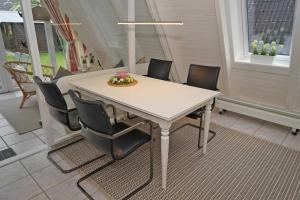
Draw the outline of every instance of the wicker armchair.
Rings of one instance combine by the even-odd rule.
[[[28,65],[28,66],[32,64],[27,62],[13,61],[11,61],[9,62],[4,63],[3,67],[12,75],[12,77],[16,82],[23,94],[23,97],[20,106],[21,110],[22,109],[25,102],[28,99],[32,96],[36,94],[36,89],[31,77],[33,73],[29,71],[27,71],[21,67],[20,66]],[[43,72],[43,76],[48,79],[52,80],[54,75],[54,67],[43,65],[42,66]]]

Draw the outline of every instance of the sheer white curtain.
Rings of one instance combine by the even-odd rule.
[[[121,26],[117,25],[117,22],[120,20],[112,3],[111,0],[87,0],[60,0],[60,5],[62,10],[67,13],[70,18],[72,22],[79,22],[83,25],[78,26],[74,26],[75,31],[77,32],[80,39],[100,60],[102,65],[107,68],[114,66],[122,59],[126,65],[127,61],[127,41],[126,30]]]

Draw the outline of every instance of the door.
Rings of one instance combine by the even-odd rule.
[[[0,28],[0,49],[1,47],[0,54],[0,93],[4,93],[9,91],[9,81],[11,81],[9,77],[10,77],[8,72],[3,68],[3,65],[6,59],[6,54],[3,40],[1,30]]]

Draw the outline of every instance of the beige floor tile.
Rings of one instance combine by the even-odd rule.
[[[74,172],[66,174],[61,173],[54,165],[51,165],[37,172],[32,175],[34,178],[44,190],[47,190],[52,187],[66,180],[75,176],[76,174],[76,172]]]
[[[11,92],[3,94],[0,95],[0,101],[6,100],[13,99],[17,97],[21,97],[22,96],[22,92],[20,91],[14,91],[16,92]]]
[[[0,148],[6,148],[7,146],[4,142],[0,136]]]
[[[37,136],[40,135],[45,134],[45,132],[43,128],[39,129],[33,131]]]
[[[37,195],[42,192],[40,188],[38,186],[30,176],[28,176],[24,178],[19,180],[16,182],[5,186],[1,188],[0,189],[0,196],[1,200],[26,200],[31,198]]]
[[[246,117],[243,117],[234,124],[231,128],[232,129],[237,131],[243,133],[250,135],[254,135],[258,129],[262,127],[265,122],[261,120],[244,116]]]
[[[9,124],[9,122],[5,119],[0,119],[0,127],[8,126]]]
[[[46,191],[47,194],[51,200],[82,200],[86,198],[86,197],[79,189],[76,184],[78,180],[78,179],[82,176],[78,175],[61,183],[57,185]]]
[[[228,111],[221,115],[216,112],[212,112],[212,120],[211,118],[212,123],[213,123],[229,128],[231,127],[242,118],[242,115]]]
[[[4,186],[11,183],[16,182],[16,181],[21,179],[29,175],[26,170],[19,162],[16,162],[9,165],[5,166],[1,168],[0,169],[0,187]]]
[[[31,132],[23,134],[21,134],[21,135],[17,133],[10,134],[2,137],[4,140],[9,146],[12,145],[22,142],[26,140],[31,139],[35,137],[37,137]]]
[[[44,151],[26,158],[20,161],[22,162],[22,163],[31,174],[40,170],[46,167],[51,165],[51,164],[47,157],[47,151]]]
[[[267,122],[259,129],[258,130],[254,136],[277,144],[282,144],[283,142],[286,138],[287,137],[290,130],[290,128],[275,124],[273,123]]]
[[[56,131],[53,131],[53,133],[51,133],[55,140],[56,140],[61,137],[65,135]],[[47,143],[47,141],[46,134],[41,134],[37,136],[45,143]]]
[[[16,144],[14,145],[9,146],[12,148],[13,148],[16,153],[19,154],[35,149],[43,145],[45,145],[37,138],[33,138]]]
[[[0,130],[0,136],[4,136],[10,134],[17,132],[16,131],[13,127],[9,126],[3,126],[5,127],[1,127]]]
[[[49,200],[49,198],[43,193],[39,195],[35,197],[34,197],[31,199],[29,200]]]
[[[300,151],[300,134],[298,133],[299,134],[295,136],[290,133],[285,140],[284,139],[283,146],[285,146],[291,148],[297,151]]]

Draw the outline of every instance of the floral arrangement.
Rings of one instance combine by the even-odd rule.
[[[129,85],[137,82],[128,72],[124,71],[120,71],[115,74],[115,75],[110,78],[108,83],[114,85]]]
[[[277,55],[279,50],[283,48],[285,46],[277,44],[275,41],[271,42],[271,44],[269,43],[265,43],[264,41],[260,41],[254,40],[251,44],[251,52],[255,55],[273,56],[275,56]]]

